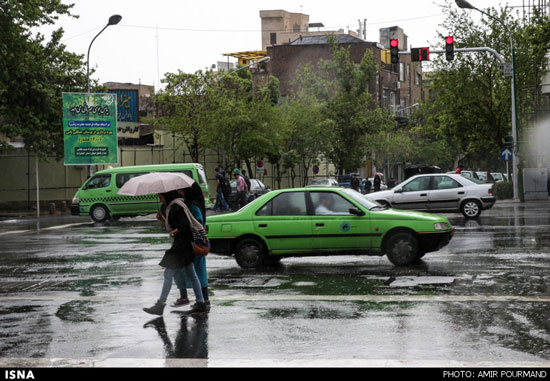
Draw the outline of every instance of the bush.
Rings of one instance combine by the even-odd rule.
[[[512,199],[513,197],[513,183],[510,181],[503,181],[495,183],[494,189],[495,197],[500,200],[505,199]]]

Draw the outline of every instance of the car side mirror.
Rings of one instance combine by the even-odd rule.
[[[354,207],[349,209],[349,213],[355,215],[360,216],[364,216],[365,214],[366,213],[359,209]]]

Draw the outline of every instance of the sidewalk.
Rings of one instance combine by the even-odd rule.
[[[549,206],[550,204],[550,199],[542,200],[526,200],[526,201],[522,203],[519,199],[505,199],[501,200],[497,200],[494,207],[501,206],[505,206],[518,205],[528,207],[532,207],[536,206],[538,207]]]

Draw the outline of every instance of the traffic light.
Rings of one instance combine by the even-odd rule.
[[[398,39],[391,39],[390,42],[390,46],[391,62],[392,64],[396,64],[399,62],[398,49]]]
[[[446,60],[448,61],[452,61],[454,58],[454,40],[453,36],[449,36],[445,38],[446,50],[445,48],[446,56]]]

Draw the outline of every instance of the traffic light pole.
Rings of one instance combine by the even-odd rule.
[[[519,144],[517,124],[516,96],[515,59],[512,38],[511,41],[512,68],[511,77],[511,108],[513,145],[513,171],[512,175],[513,179],[513,197],[520,200],[520,202],[524,202],[522,170],[519,159]],[[501,65],[501,68],[505,66],[506,62],[502,56],[495,50],[489,47],[476,47],[472,48],[455,48],[453,52],[477,52],[481,51],[488,52],[494,55]],[[430,54],[445,54],[447,50],[430,50]],[[411,52],[400,51],[398,55],[410,55]]]

